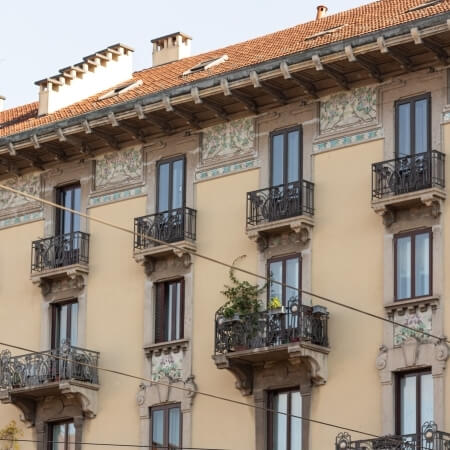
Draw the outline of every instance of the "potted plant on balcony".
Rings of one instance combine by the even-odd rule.
[[[281,302],[279,298],[275,296],[270,299],[268,306],[268,310],[269,314],[275,315],[276,314],[281,314],[285,313],[285,309]]]

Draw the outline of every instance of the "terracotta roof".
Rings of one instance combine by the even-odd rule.
[[[450,11],[450,0],[443,0],[439,3],[431,2],[431,6],[408,11],[425,3],[427,0],[380,0],[373,3],[325,17],[244,42],[180,60],[164,65],[139,71],[133,74],[133,80],[143,80],[142,85],[122,95],[98,101],[99,94],[43,117],[37,117],[38,103],[33,103],[0,112],[0,137],[6,136],[92,111],[193,82],[194,81],[230,72],[267,61],[377,31]],[[206,60],[220,57],[228,54],[228,60],[206,71],[183,76],[182,73],[197,64]],[[338,27],[335,31],[314,37],[315,34]]]

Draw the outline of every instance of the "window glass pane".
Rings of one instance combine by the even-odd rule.
[[[300,134],[299,131],[293,131],[288,133],[288,183],[292,182],[299,181],[300,177],[299,170],[299,160],[300,156],[299,141]]]
[[[60,307],[59,318],[58,342],[57,343],[59,347],[62,343],[62,342],[66,340],[67,336],[67,321],[68,305],[64,305]]]
[[[160,445],[164,445],[164,410],[156,410],[152,412],[152,444]]]
[[[416,431],[416,376],[407,376],[401,378],[400,387],[400,392],[401,424],[401,434],[409,434],[417,432]]]
[[[422,374],[421,377],[421,423],[422,424],[428,421],[433,421],[433,382],[431,374]]]
[[[286,284],[294,287],[299,288],[299,266],[300,262],[298,257],[286,260]],[[298,297],[298,291],[290,288],[286,288],[286,297],[285,301],[287,307],[293,302],[297,302]]]
[[[276,186],[284,183],[283,173],[284,161],[283,149],[284,135],[277,135],[272,137],[272,186]]]
[[[77,324],[78,316],[78,303],[74,303],[69,306],[72,308],[71,313],[71,320],[70,339],[70,343],[75,346],[77,345],[77,341],[78,323]]]
[[[65,446],[64,441],[65,443],[65,424],[54,424],[52,427],[52,442],[53,440],[51,447],[53,450],[64,450]]]
[[[172,200],[172,204],[171,209],[181,208],[183,205],[183,165],[183,160],[180,160],[173,162],[173,178],[172,185],[173,183]]]
[[[301,450],[301,443],[302,431],[301,427],[302,423],[301,419],[291,417],[291,431],[290,435],[291,447],[292,450]],[[291,396],[291,414],[295,416],[302,416],[301,403],[301,396],[299,391],[295,391],[290,394]]]
[[[430,295],[430,288],[429,284],[430,276],[430,260],[429,262],[430,250],[429,233],[422,234],[415,235],[415,296]]]
[[[398,105],[397,115],[398,113],[398,127],[397,131],[398,135],[398,156],[405,156],[411,154],[411,136],[410,131],[411,121],[411,117],[410,110],[411,106],[409,103]]]
[[[76,211],[81,211],[81,188],[79,187],[75,187],[74,190],[74,200],[73,209]],[[71,231],[80,231],[80,216],[76,214],[73,214],[73,230]]]
[[[181,282],[178,282],[174,284],[175,290],[175,302],[176,318],[176,322],[175,339],[180,339],[182,338],[181,333],[181,319],[182,321],[181,312]]]
[[[408,235],[407,237],[398,238],[396,252],[397,250],[397,295],[396,297],[398,300],[412,297],[411,296],[411,239]]]
[[[158,212],[167,211],[169,208],[169,163],[159,165],[159,176],[158,181],[159,179],[158,192]]]
[[[169,411],[169,445],[176,446],[180,446],[180,408],[171,408]]]
[[[69,423],[68,425],[67,423],[67,432],[68,436],[67,437],[68,445],[67,450],[75,450],[75,441],[76,443],[75,434],[75,428],[73,423]]]
[[[422,153],[428,151],[428,99],[423,99],[415,102],[415,153]]]
[[[171,283],[167,285],[166,284],[167,294],[165,305],[165,340],[172,340],[172,313],[173,315],[172,306],[173,306],[174,284]]]
[[[287,401],[288,393],[281,393],[274,395],[274,404],[273,408],[275,412],[273,414],[273,450],[287,450],[287,416],[283,414],[275,414],[278,412],[287,413]]]
[[[282,282],[282,262],[280,261],[270,263],[269,268],[269,275],[271,279],[275,281]],[[270,285],[270,296],[269,294],[270,299],[277,297],[281,301],[283,301],[282,296],[282,286],[271,282]]]

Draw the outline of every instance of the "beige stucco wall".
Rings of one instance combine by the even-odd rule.
[[[312,240],[312,288],[313,292],[383,316],[383,220],[373,212],[370,202],[371,185],[370,164],[383,159],[383,144],[382,140],[315,155],[314,163],[315,199],[315,224]],[[329,325],[330,351],[328,363],[328,381],[325,385],[313,388],[311,418],[322,421],[349,426],[373,433],[381,432],[381,390],[375,360],[379,346],[382,342],[382,323],[362,315],[325,302],[313,299],[313,303],[325,305],[330,311]],[[311,441],[313,450],[331,449],[338,430],[320,425],[311,424]],[[361,438],[353,433],[353,439]]]
[[[242,254],[248,255],[240,264],[243,268],[256,272],[257,262],[256,245],[249,240],[245,233],[246,211],[246,192],[258,189],[258,170],[253,170],[196,184],[197,226],[197,238],[198,252],[229,263]],[[218,370],[211,358],[214,344],[214,313],[226,300],[220,292],[228,280],[228,269],[199,258],[194,259],[196,273],[194,289],[193,340],[193,372],[199,390],[244,402],[252,402],[252,397],[243,397],[234,385],[234,378],[227,370]],[[231,448],[235,450],[250,450],[255,448],[254,409],[196,395],[193,407],[193,447]]]

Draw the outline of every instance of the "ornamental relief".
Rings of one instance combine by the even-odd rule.
[[[183,377],[183,352],[178,352],[176,353],[170,352],[166,354],[164,352],[160,355],[152,354],[152,381],[158,381],[163,378],[167,378],[171,380],[181,380]]]
[[[0,210],[2,215],[10,213],[12,209],[31,209],[34,207],[39,208],[40,206],[39,202],[29,199],[17,194],[4,190],[0,190]],[[12,178],[2,182],[7,186],[28,194],[40,197],[41,191],[41,179],[39,174],[30,174],[19,177]]]
[[[420,332],[432,333],[432,307],[427,307],[424,311],[419,308],[415,308],[415,310],[406,312],[401,309],[396,310],[392,319],[396,322],[417,330],[419,332],[415,332],[407,328],[402,327],[398,325],[394,325],[394,346],[402,345],[410,337],[416,338],[419,343],[425,343],[429,342],[429,338]]]
[[[104,190],[113,187],[136,183],[143,181],[143,153],[141,147],[134,147],[129,149],[104,155],[99,159],[95,161],[94,182],[94,190]]]
[[[215,160],[232,159],[248,153],[253,153],[255,148],[255,126],[254,119],[250,118],[245,118],[217,125],[204,130],[203,135],[201,157],[201,162],[203,165],[214,163]]]
[[[337,132],[347,128],[375,124],[377,120],[377,87],[363,87],[354,89],[349,92],[339,93],[332,96],[326,101],[320,103],[320,134]]]

